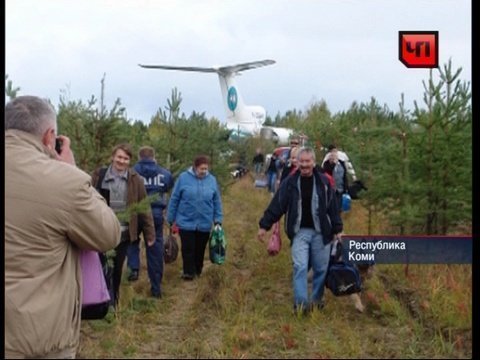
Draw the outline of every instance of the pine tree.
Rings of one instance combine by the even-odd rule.
[[[5,79],[6,80],[5,93],[9,100],[12,100],[16,98],[18,93],[21,89],[20,87],[14,87],[12,82],[13,81],[8,79],[8,74],[6,74]]]
[[[129,129],[130,127],[125,117],[125,110],[121,105],[121,100],[117,98],[112,108],[109,111],[104,104],[104,76],[101,81],[101,88],[100,105],[97,107],[97,99],[92,95],[86,104],[80,100],[76,101],[69,100],[68,91],[63,91],[60,100],[57,118],[58,122],[59,133],[66,135],[71,138],[71,146],[75,154],[77,166],[88,172],[103,164],[109,162],[111,156],[111,152],[114,146],[122,142],[128,142],[130,139]]]
[[[439,81],[435,84],[431,70],[428,84],[424,82],[424,101],[427,108],[423,111],[415,102],[414,123],[415,133],[412,150],[417,156],[413,158],[411,172],[413,181],[417,183],[415,196],[421,208],[421,215],[424,225],[424,231],[428,234],[447,234],[452,227],[464,223],[471,223],[471,195],[472,185],[471,181],[472,161],[471,147],[472,143],[471,131],[472,119],[470,99],[471,95],[469,84],[459,80],[461,68],[453,72],[450,60],[439,72]]]
[[[208,155],[211,160],[211,169],[221,182],[227,177],[228,160],[221,156],[229,150],[228,136],[230,132],[216,119],[207,119],[204,113],[194,112],[188,117],[180,111],[180,107],[182,99],[181,94],[175,87],[172,91],[171,98],[167,100],[167,105],[164,110],[160,108],[152,119],[148,129],[151,142],[156,150],[158,160],[162,162],[176,175],[190,166],[194,158],[199,154]]]

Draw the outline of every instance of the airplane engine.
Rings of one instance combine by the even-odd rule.
[[[265,139],[267,140],[271,140],[275,142],[278,142],[278,136],[274,131],[273,129],[264,127],[260,129],[260,136]]]

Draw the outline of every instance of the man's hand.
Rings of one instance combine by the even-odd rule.
[[[260,242],[263,242],[265,237],[266,231],[265,229],[261,228],[258,230],[257,237]]]
[[[61,152],[57,154],[55,150],[57,160],[62,161],[75,166],[75,161],[73,153],[70,147],[70,139],[64,135],[60,135],[56,137],[62,141]]]

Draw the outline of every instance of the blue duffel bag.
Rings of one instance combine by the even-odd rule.
[[[361,292],[362,286],[360,274],[358,269],[354,264],[340,260],[343,254],[343,247],[341,242],[335,243],[335,255],[331,256],[325,284],[328,289],[330,289],[335,296],[342,296],[351,294]]]
[[[355,293],[361,292],[361,280],[359,272],[357,268],[352,264],[342,262],[331,263],[328,270],[326,282],[326,287],[330,289],[335,296],[340,296],[349,295]]]

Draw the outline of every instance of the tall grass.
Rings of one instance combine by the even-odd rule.
[[[433,358],[467,358],[472,356],[472,282],[471,267],[464,265],[410,265],[407,277],[403,265],[376,265],[376,271],[365,282],[362,297],[366,310],[363,314],[357,313],[349,298],[336,298],[326,291],[326,307],[321,311],[316,310],[308,316],[295,316],[292,311],[292,300],[290,245],[286,235],[282,232],[283,245],[280,254],[274,257],[267,256],[266,245],[257,240],[258,221],[271,198],[265,189],[253,188],[253,178],[246,177],[230,187],[223,195],[225,219],[224,224],[228,243],[226,263],[220,266],[211,264],[206,253],[204,272],[200,278],[192,282],[180,280],[181,258],[165,267],[163,286],[164,297],[159,300],[149,297],[149,287],[144,252],[140,280],[134,283],[123,282],[121,289],[120,304],[116,317],[111,314],[104,320],[83,322],[80,349],[77,358]],[[359,202],[354,202],[351,212],[344,217],[346,233],[365,233],[366,213]],[[382,222],[374,224],[376,230],[381,231]]]

